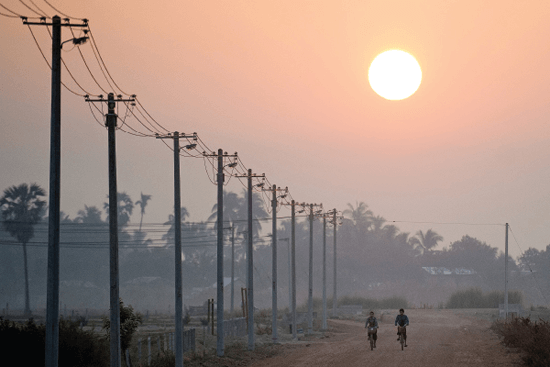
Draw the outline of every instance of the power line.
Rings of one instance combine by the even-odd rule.
[[[44,17],[44,14],[41,14],[37,12],[21,0],[18,1],[22,4],[28,9],[39,16],[40,17]],[[48,16],[47,18],[49,18]]]
[[[60,11],[56,8],[50,3],[46,0],[43,0],[45,3],[58,13],[62,15],[67,18],[78,20],[85,20],[81,18],[78,18],[72,17]]]
[[[477,223],[455,222],[443,222],[421,221],[407,221],[393,220],[391,221],[386,221],[389,223],[403,223],[424,224],[431,224],[452,225],[462,225],[481,226],[504,226],[504,224],[496,223]]]

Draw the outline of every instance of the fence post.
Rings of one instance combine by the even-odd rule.
[[[152,337],[148,336],[148,365],[150,365],[151,361],[151,338]]]
[[[138,363],[141,363],[141,338],[138,338]]]

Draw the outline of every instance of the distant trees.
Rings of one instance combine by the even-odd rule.
[[[119,228],[126,226],[129,222],[133,211],[134,205],[133,201],[130,197],[125,191],[121,193],[117,193],[117,202],[118,224]],[[107,223],[109,220],[109,203],[105,201],[104,205],[104,209],[107,215]],[[106,198],[109,198],[108,194]]]
[[[422,253],[428,252],[432,250],[437,246],[439,242],[443,241],[443,237],[431,229],[428,229],[425,234],[422,230],[418,231],[415,236],[410,239],[410,243]]]
[[[24,259],[25,289],[25,315],[30,315],[29,284],[28,276],[27,251],[27,244],[34,236],[34,226],[42,219],[46,205],[46,201],[41,198],[45,196],[45,191],[37,184],[28,185],[24,183],[17,186],[12,186],[5,190],[0,198],[0,209],[3,221],[3,227],[11,236],[15,238],[22,244]]]
[[[248,216],[248,201],[247,190],[244,189],[241,196],[235,193],[224,191],[223,198],[223,214],[224,222],[229,222],[231,226],[235,226],[235,233],[244,232],[248,230],[247,220]],[[267,217],[267,213],[264,207],[264,203],[258,193],[252,193],[252,214],[254,219]],[[216,202],[211,209],[211,214],[208,219],[210,221],[215,221],[217,218],[217,213],[218,205]],[[254,223],[253,236],[257,237],[262,228],[261,223],[258,221]],[[216,227],[218,223],[214,223],[214,227]]]
[[[145,213],[145,207],[147,206],[148,202],[152,197],[152,195],[144,195],[141,191],[140,195],[141,195],[140,201],[139,199],[135,204],[140,206],[140,212],[141,216],[140,219],[139,232],[141,232],[143,217]]]

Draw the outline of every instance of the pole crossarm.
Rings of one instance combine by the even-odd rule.
[[[98,99],[90,99],[88,95],[87,95],[83,98],[85,98],[85,102],[133,102],[131,103],[135,102],[135,99],[136,95],[132,95],[132,98],[128,99],[122,99],[121,95],[119,95],[118,94],[117,99],[111,99],[113,100],[108,99],[104,99],[102,95],[100,95]]]
[[[40,19],[44,21],[38,22],[31,22],[27,21],[27,17],[22,16],[21,19],[23,20],[23,24],[26,25],[41,25],[50,26],[57,25],[63,27],[88,27],[88,21],[87,19],[83,19],[83,24],[76,24],[68,23],[69,19],[65,18],[66,23],[57,24],[55,23],[49,23],[45,21],[47,17],[41,17]]]
[[[226,152],[225,151],[222,155],[223,158],[236,158],[238,157],[238,153],[236,152],[233,154],[229,154]],[[217,153],[212,153],[208,154],[205,152],[203,152],[203,156],[205,157],[216,158],[219,156]]]
[[[265,178],[265,174],[264,173],[260,174],[259,175],[254,173],[250,173],[250,174],[239,175],[235,175],[234,177],[241,178]],[[273,190],[269,190],[267,191],[271,191]]]
[[[191,134],[188,134],[175,132],[173,133],[169,133],[165,135],[155,134],[157,139],[172,139],[177,138],[190,139],[197,140],[197,133],[195,132]],[[179,149],[183,149],[185,147],[183,147]]]
[[[285,199],[288,193],[288,187],[285,187],[284,189],[280,187],[275,188],[264,188],[262,187],[261,191],[265,192],[269,192],[273,193],[273,192],[277,193],[279,192],[283,192],[283,194],[277,196],[277,199]],[[284,205],[286,204],[281,204]],[[246,175],[245,177],[247,177]]]
[[[341,221],[344,218],[341,216],[336,216],[341,212],[336,209],[333,209],[321,214],[320,213],[320,217],[325,218],[327,219],[327,223],[334,225],[334,224],[341,225],[342,223]],[[335,222],[334,220],[336,219],[336,220],[340,220],[339,222]]]
[[[306,203],[303,205],[305,210],[305,208],[308,208],[309,210],[309,216],[311,216],[313,218],[318,217],[322,217],[322,213],[323,205],[324,204]],[[312,210],[315,208],[319,208],[318,210],[314,211]]]

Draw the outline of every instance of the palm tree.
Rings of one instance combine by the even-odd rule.
[[[347,203],[348,209],[343,210],[343,215],[348,217],[348,219],[351,219],[354,225],[358,227],[369,226],[373,215],[373,212],[369,209],[367,204],[363,202],[356,202],[355,208],[351,203]]]
[[[45,200],[40,199],[46,195],[44,190],[37,184],[31,184],[30,187],[26,184],[22,184],[18,186],[13,186],[5,190],[0,200],[0,207],[4,229],[20,242],[23,248],[24,262],[25,286],[25,315],[30,315],[29,286],[28,277],[27,254],[26,245],[34,236],[34,225],[38,223],[42,218],[46,204]]]
[[[134,204],[130,196],[125,192],[117,193],[117,204],[118,222],[118,226],[121,227],[125,226],[129,223],[131,214],[133,213]],[[104,205],[104,209],[107,214],[107,221],[109,221],[109,203],[105,201]],[[106,198],[109,198],[108,194]]]
[[[172,243],[174,242],[175,238],[175,215],[171,214],[170,214],[168,219],[169,220],[164,223],[164,225],[170,225],[170,227],[166,234],[165,233],[162,237],[163,240],[167,240],[167,242]],[[180,216],[181,214],[182,232],[184,228],[184,223],[185,219],[189,216],[189,213],[185,207],[181,207]]]
[[[236,233],[246,232],[248,229],[247,221],[248,217],[248,193],[247,189],[243,189],[243,196],[239,197],[236,193],[224,191],[223,204],[223,214],[224,222],[229,221],[231,226],[235,226]],[[256,193],[253,193],[252,198],[252,210],[253,218],[264,218],[269,216],[264,208],[264,203],[260,195]],[[257,237],[262,228],[261,224],[258,220],[253,227],[253,237]],[[217,219],[217,203],[212,206],[212,213],[208,219],[209,221]],[[213,226],[217,229],[217,223]]]
[[[431,250],[437,246],[438,242],[443,241],[443,237],[431,229],[428,229],[424,234],[422,230],[418,231],[415,236],[410,239],[410,243],[418,249],[423,253],[433,251]]]
[[[93,206],[89,207],[86,204],[84,210],[79,210],[75,219],[75,222],[79,223],[88,224],[96,224],[103,223],[102,219],[101,218],[101,212],[97,207]]]
[[[141,211],[141,217],[140,221],[139,232],[141,232],[142,224],[143,217],[145,213],[145,207],[146,207],[148,202],[152,197],[152,195],[144,195],[142,192],[141,195],[141,200],[140,200],[135,203],[136,205],[140,205]]]
[[[238,219],[239,210],[242,205],[243,198],[240,198],[237,194],[233,192],[229,192],[224,190],[223,195],[223,213],[224,221],[228,221],[232,223]],[[217,216],[217,211],[218,205],[217,203],[212,206],[211,213],[207,221],[212,221],[216,220]]]
[[[263,218],[267,218],[268,214],[265,208],[265,204],[260,194],[252,192],[252,213],[253,219]],[[241,205],[238,209],[238,215],[239,219],[243,220],[242,225],[243,230],[248,230],[248,225],[246,220],[248,219],[248,190],[243,188],[243,195],[241,201]],[[258,237],[260,232],[262,228],[261,221],[255,221],[253,227],[253,237]]]

